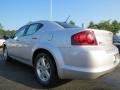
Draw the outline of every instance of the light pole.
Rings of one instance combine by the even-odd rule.
[[[52,20],[53,14],[53,2],[54,1],[50,0],[50,20]]]

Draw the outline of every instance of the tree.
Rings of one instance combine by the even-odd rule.
[[[15,33],[15,30],[4,30],[2,24],[0,24],[0,36],[9,36]]]
[[[112,31],[112,26],[110,22],[110,20],[106,20],[108,21],[102,21],[99,23],[98,24],[98,29],[106,30],[111,31]]]
[[[88,28],[93,28],[94,26],[94,22],[91,21],[89,24]]]
[[[70,22],[69,20],[69,24],[74,26],[75,24],[75,22],[71,20]]]
[[[88,28],[98,29],[107,30],[113,32],[114,34],[118,32],[120,29],[120,22],[116,21],[118,20],[114,20],[112,21],[108,20],[106,21],[102,21],[96,24],[94,22],[90,22],[88,26]]]
[[[93,24],[95,23],[91,21],[88,27],[88,28],[97,29],[98,27],[98,25],[97,24]]]
[[[115,21],[112,21],[112,28],[115,33],[119,32],[117,31],[120,30],[120,24],[117,20],[113,20]]]

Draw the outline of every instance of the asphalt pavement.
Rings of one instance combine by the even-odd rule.
[[[99,78],[95,80],[63,80],[57,83],[54,87],[50,88],[44,88],[36,81],[33,68],[19,62],[13,61],[15,60],[10,60],[9,62],[5,62],[3,59],[2,52],[0,52],[0,90],[42,90],[46,89],[61,90],[120,90],[120,65],[111,73]]]

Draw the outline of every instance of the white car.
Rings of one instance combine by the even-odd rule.
[[[118,50],[113,44],[113,35],[111,32],[103,30],[85,29],[84,29],[74,26],[68,24],[63,22],[43,21],[36,21],[38,22],[33,22],[25,25],[17,31],[13,38],[6,40],[4,46],[4,53],[3,53],[5,61],[11,58],[15,59],[26,64],[30,65],[34,67],[36,76],[41,85],[46,86],[52,85],[56,82],[58,78],[63,79],[95,79],[107,73],[111,72],[114,68],[118,66],[119,62],[119,54]]]
[[[0,38],[0,47],[2,47],[4,42],[5,42],[5,39],[1,37]]]

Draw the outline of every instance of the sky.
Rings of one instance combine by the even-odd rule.
[[[66,19],[69,15],[71,16],[70,19],[71,20],[75,21],[77,25],[81,26],[82,23],[84,23],[86,27],[90,21],[98,22],[102,20],[112,20],[116,19],[116,20],[120,21],[120,0],[53,0],[53,12],[52,21],[65,21]],[[5,29],[14,30],[12,29],[16,30],[18,29],[25,24],[31,21],[46,20],[51,20],[50,17],[50,0],[0,0],[0,22],[4,27]]]

